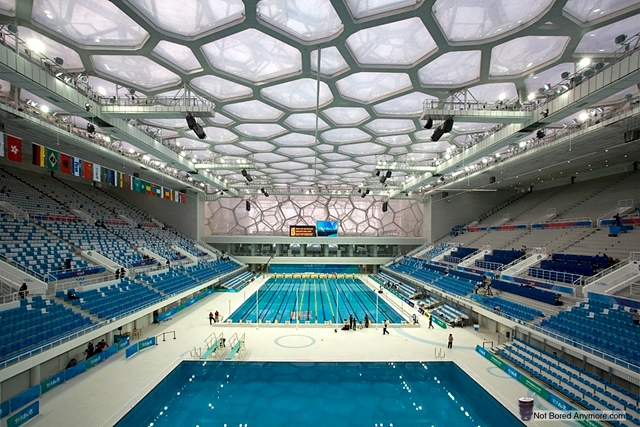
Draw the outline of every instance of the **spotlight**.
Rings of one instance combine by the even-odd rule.
[[[384,184],[385,183],[387,179],[386,175],[384,175],[380,177],[380,183]]]
[[[370,189],[366,189],[366,190],[365,194],[368,195],[370,194]]]
[[[85,106],[86,111],[89,112],[90,112],[92,107],[91,106],[90,104],[86,103]]]
[[[567,71],[566,71],[562,73],[561,76],[562,79],[567,79],[570,75],[571,74]]]
[[[243,177],[245,177],[245,178],[248,182],[252,182],[253,180],[253,179],[250,174],[245,170],[247,169],[243,169],[241,172]]]
[[[361,194],[361,198],[365,198],[366,196],[366,192],[362,192]]]
[[[392,176],[392,172],[391,170],[387,170],[386,174],[386,178],[390,178]]]
[[[385,201],[382,205],[382,210],[383,212],[387,212],[388,210],[388,201]]]
[[[545,131],[543,130],[538,130],[536,134],[537,139],[543,139],[546,135]]]
[[[454,122],[453,117],[448,117],[444,122],[442,126],[442,129],[444,133],[449,133],[453,130],[452,129]]]
[[[261,193],[266,197],[269,197],[269,195],[265,189],[264,187],[260,189]]]
[[[431,129],[433,126],[433,121],[431,117],[429,117],[426,122],[424,126],[424,129]]]
[[[618,36],[614,39],[615,44],[621,45],[622,44],[627,40],[627,36],[624,34],[622,34]]]
[[[247,200],[245,203],[245,207],[246,211],[250,211],[251,207],[250,201]]]
[[[375,176],[380,176],[380,170],[376,169],[375,172]]]
[[[432,134],[431,139],[432,142],[436,142],[440,140],[440,139],[444,134],[445,132],[441,129],[443,128],[439,126],[439,127],[435,129],[434,133]]]
[[[95,133],[95,126],[91,123],[87,123],[86,129],[89,134],[91,134]]]
[[[195,118],[193,117],[191,113],[187,113],[186,117],[187,125],[188,125],[189,129],[193,130],[193,129],[197,124],[197,122]]]
[[[56,57],[53,59],[55,63],[56,64],[59,66],[62,66],[64,64],[64,60],[60,57]]]
[[[199,139],[204,139],[206,138],[206,134],[202,128],[201,125],[196,123],[194,127],[192,129],[193,131]]]

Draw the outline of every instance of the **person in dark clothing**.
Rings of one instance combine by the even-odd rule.
[[[87,348],[85,350],[86,357],[87,359],[91,357],[95,354],[95,351],[94,346],[92,342],[90,342],[87,344]]]
[[[615,222],[615,226],[622,226],[622,220],[619,214],[617,213],[616,213],[613,218]]]
[[[67,293],[67,297],[70,301],[77,300],[81,300],[79,299],[81,298],[74,294],[74,292],[70,290],[69,289]]]
[[[354,329],[355,324],[354,320],[353,315],[350,314],[349,319],[349,325],[350,329]]]
[[[120,277],[120,269],[117,269],[115,272],[115,279],[119,279]]]
[[[66,271],[71,270],[71,260],[70,258],[66,258],[64,262],[64,267]]]
[[[19,289],[19,293],[18,291],[19,297],[21,299],[25,299],[29,294],[28,287],[26,283],[23,283]]]
[[[364,327],[367,328],[368,328],[370,323],[370,319],[369,319],[367,314],[365,314],[364,321]]]
[[[428,328],[434,328],[433,325],[433,316],[431,315],[430,314],[429,319]]]
[[[209,316],[210,325],[212,325],[214,320],[214,316],[212,312],[211,313],[210,311]]]

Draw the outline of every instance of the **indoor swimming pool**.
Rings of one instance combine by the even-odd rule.
[[[392,307],[373,290],[358,279],[340,278],[270,278],[256,293],[252,295],[229,317],[234,323],[241,322],[284,323],[288,322],[315,323],[341,323],[352,315],[362,323],[366,314],[374,323],[382,323],[386,318],[392,323],[400,323],[403,319]]]
[[[474,427],[497,426],[503,427],[524,425],[453,362],[418,362],[340,363],[336,362],[300,363],[276,362],[206,362],[186,361],[181,363],[116,425],[120,427],[127,426],[169,427],[182,426],[258,427],[293,426],[368,426],[390,427],[413,426],[465,426]]]

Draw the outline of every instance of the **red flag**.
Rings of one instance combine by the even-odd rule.
[[[63,153],[59,153],[60,163],[60,172],[62,173],[71,174],[71,156],[67,154]]]
[[[6,140],[7,144],[7,154],[8,160],[16,162],[22,162],[22,144],[21,146],[22,141],[21,139],[7,134]]]
[[[93,179],[93,166],[91,162],[88,162],[83,160],[82,162],[83,172],[83,178],[91,180]]]

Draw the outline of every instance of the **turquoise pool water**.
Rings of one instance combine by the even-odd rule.
[[[296,312],[301,322],[322,323],[329,321],[340,324],[352,314],[362,323],[366,314],[373,322],[382,323],[386,318],[392,323],[400,323],[403,319],[385,300],[378,298],[378,294],[358,279],[322,279],[318,278],[296,279],[270,278],[266,283],[262,285],[258,292],[248,297],[246,301],[228,317],[234,322],[241,321],[283,323],[287,321],[296,322]]]
[[[182,362],[115,426],[174,427],[178,426],[261,427],[292,426],[377,426],[381,427],[424,426],[445,427],[523,426],[521,422],[452,362],[350,363],[220,362]]]

